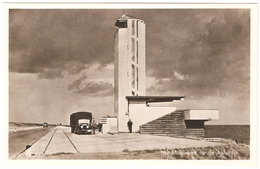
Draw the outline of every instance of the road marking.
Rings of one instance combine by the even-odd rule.
[[[78,154],[79,152],[76,147],[72,142],[65,132],[63,131],[65,130],[62,130],[63,132],[66,136],[75,149],[77,152]]]
[[[44,153],[46,156],[46,154],[51,155],[49,154],[66,153],[77,153],[77,151],[64,132],[62,127],[57,128],[57,129]]]
[[[54,130],[54,132],[46,147],[43,153],[44,155],[53,137],[56,132],[56,130]]]

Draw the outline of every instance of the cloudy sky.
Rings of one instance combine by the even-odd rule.
[[[108,115],[113,115],[113,97],[114,75],[113,54],[114,34],[117,29],[114,25],[116,19],[122,15],[123,9],[63,9],[10,9],[9,14],[9,121],[18,122],[44,122],[69,124],[69,115],[74,112],[83,110],[93,112],[95,119]],[[250,124],[250,19],[250,11],[246,9],[231,9],[227,10],[217,9],[141,9],[124,9],[124,13],[142,19],[146,21],[146,95],[185,96],[185,101],[170,103],[171,106],[175,106],[179,109],[189,108],[194,109],[220,109],[220,120],[207,122],[207,124]]]

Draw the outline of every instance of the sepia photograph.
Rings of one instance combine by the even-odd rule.
[[[5,152],[7,163],[12,163],[24,161],[32,162],[36,160],[54,161],[101,160],[147,160],[190,161],[206,160],[211,162],[224,161],[234,164],[241,162],[247,165],[256,165],[257,155],[257,90],[256,85],[257,71],[256,23],[257,4],[219,4],[215,5],[181,4],[80,4],[39,4],[29,5],[5,4],[5,45],[6,81],[7,106],[4,112],[7,146]]]

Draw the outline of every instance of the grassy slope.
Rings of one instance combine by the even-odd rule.
[[[101,159],[111,160],[126,159],[124,160],[145,159],[156,159],[161,160],[165,159],[174,160],[204,160],[245,160],[250,159],[250,150],[248,145],[242,144],[237,144],[231,140],[227,140],[227,145],[201,148],[202,147],[194,148],[180,148],[172,150],[168,150],[168,155],[166,156],[166,150],[147,150],[131,151],[125,150],[122,152],[103,152],[89,153],[67,154],[61,153],[52,155],[48,155],[35,157],[22,157],[22,159],[55,159],[59,160],[70,159],[87,160],[85,159],[94,160],[103,160]]]

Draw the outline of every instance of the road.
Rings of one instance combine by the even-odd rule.
[[[26,147],[26,145],[30,145],[48,133],[55,127],[49,127],[45,128],[41,128],[24,130],[10,131],[9,132],[9,158],[15,157],[17,155],[23,151]]]
[[[121,133],[112,135],[110,134],[99,134],[98,132],[94,135],[84,135],[86,134],[78,135],[70,132],[70,127],[61,126],[56,127],[34,144],[33,144],[31,148],[27,150],[31,156],[30,158],[34,158],[47,156],[61,154],[75,154],[84,153],[107,152],[121,152],[125,150],[142,150],[165,149],[165,148],[172,149],[177,148],[200,147],[223,145],[224,144],[213,142],[207,142],[203,140],[197,140],[178,138],[169,137],[163,136],[157,136],[145,134],[133,133]],[[15,159],[22,159],[26,158],[26,151],[21,154]]]

